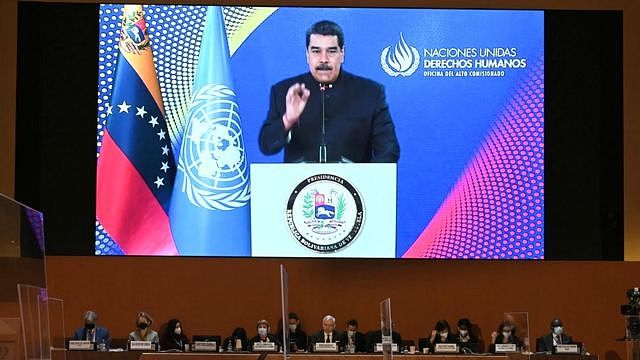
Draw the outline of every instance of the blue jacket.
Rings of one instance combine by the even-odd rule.
[[[105,343],[107,349],[109,349],[111,340],[109,332],[106,328],[96,326],[95,331],[95,343],[98,344]],[[74,334],[73,340],[93,340],[86,338],[87,332],[87,328],[83,327],[76,330]]]

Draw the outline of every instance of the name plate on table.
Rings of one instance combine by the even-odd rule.
[[[517,349],[516,344],[495,344],[495,352],[498,353],[510,353],[517,352]]]
[[[383,350],[383,343],[377,343],[376,342],[374,351],[377,352],[382,352]],[[392,343],[391,346],[392,351],[394,352],[398,352],[398,344],[396,343]],[[388,346],[388,343],[387,344]]]
[[[458,344],[454,343],[438,343],[436,344],[435,345],[434,352],[437,353],[455,353],[459,352]]]
[[[95,343],[92,342],[87,340],[70,340],[68,345],[68,349],[71,350],[77,350],[90,351],[95,350]]]
[[[253,345],[253,351],[258,352],[265,352],[272,351],[270,352],[277,351],[275,342],[255,342]]]
[[[129,350],[148,351],[156,351],[156,344],[151,342],[152,341],[130,341],[129,344]]]
[[[338,352],[338,344],[336,343],[324,343],[320,342],[322,343],[315,343],[314,350],[317,352]]]
[[[217,352],[217,342],[213,341],[195,341],[192,345],[191,350],[195,352]]]
[[[555,346],[555,353],[558,354],[579,354],[579,348],[577,344],[560,344]]]

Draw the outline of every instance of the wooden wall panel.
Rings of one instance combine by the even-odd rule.
[[[229,336],[235,326],[244,326],[251,333],[255,333],[255,321],[266,317],[276,329],[275,323],[279,318],[279,263],[285,264],[289,275],[289,309],[299,313],[307,333],[319,331],[323,314],[335,314],[341,329],[348,318],[358,318],[363,331],[379,326],[378,303],[386,297],[391,297],[393,316],[404,339],[415,339],[426,336],[438,319],[443,318],[453,323],[460,317],[468,317],[479,326],[486,342],[506,311],[529,311],[531,335],[539,336],[548,330],[550,320],[556,316],[563,319],[568,333],[587,344],[589,350],[611,360],[624,358],[624,346],[614,340],[624,335],[624,322],[618,307],[626,302],[625,289],[640,285],[640,279],[633,277],[640,272],[640,263],[630,262],[459,261],[274,259],[170,258],[135,257],[47,257],[49,295],[65,300],[65,326],[68,334],[82,324],[81,313],[88,308],[98,312],[102,324],[110,329],[114,337],[125,337],[133,328],[135,312],[143,310],[155,316],[155,326],[175,316],[182,320],[188,333],[193,334],[195,328]]]

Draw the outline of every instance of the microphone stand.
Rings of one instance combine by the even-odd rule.
[[[327,145],[326,141],[325,122],[325,97],[326,85],[321,83],[320,85],[320,89],[322,97],[321,96],[322,116],[322,125],[321,138],[321,142],[319,146],[319,163],[327,163]]]

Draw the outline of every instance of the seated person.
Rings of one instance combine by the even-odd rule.
[[[536,339],[536,352],[545,352],[552,353],[555,345],[562,344],[569,344],[573,343],[573,339],[568,335],[564,334],[564,328],[561,320],[556,318],[551,321],[550,326],[551,332]]]
[[[516,347],[518,350],[522,348],[523,343],[516,335],[516,327],[511,323],[506,321],[502,321],[498,327],[496,331],[492,332],[491,337],[491,341],[489,347],[489,353],[495,353],[495,344],[516,344]]]
[[[353,352],[366,352],[366,339],[363,333],[358,331],[358,323],[356,319],[352,319],[347,322],[347,326],[346,331],[342,333],[341,344],[345,347],[345,351],[350,352],[346,349],[353,349]]]
[[[183,331],[181,322],[177,319],[170,319],[167,325],[166,333],[164,335],[161,339],[160,346],[162,350],[185,350],[185,348],[188,344],[188,339],[186,335]]]
[[[430,352],[434,352],[435,344],[440,343],[456,343],[456,338],[452,333],[449,325],[446,320],[438,320],[434,326],[434,328],[431,332],[428,345]]]
[[[307,334],[302,330],[300,322],[298,315],[294,312],[290,312],[288,315],[288,325],[290,348],[289,348],[291,352],[300,351],[304,351],[307,347]],[[278,338],[282,344],[282,332],[280,322],[279,323],[279,329],[277,333]]]
[[[230,336],[224,339],[222,343],[223,349],[226,351],[243,351],[248,349],[248,342],[246,330],[242,327],[235,328]],[[240,348],[236,347],[237,340],[240,340]]]
[[[248,350],[251,351],[253,350],[253,344],[260,342],[275,343],[275,350],[277,351],[281,347],[281,343],[279,339],[274,335],[270,333],[271,328],[269,322],[266,320],[259,320],[257,323],[257,335],[250,339],[248,343]]]
[[[455,335],[455,342],[458,343],[461,352],[476,352],[480,352],[478,338],[473,334],[472,329],[472,325],[469,319],[463,318],[458,320],[457,327],[457,332]],[[468,349],[467,351],[464,349]]]
[[[152,343],[159,344],[159,338],[158,333],[150,328],[150,327],[153,322],[153,320],[150,315],[144,312],[139,312],[136,316],[135,324],[137,329],[129,334],[129,341],[149,341]]]
[[[371,353],[375,352],[376,348],[376,344],[382,343],[382,330],[375,330],[367,333],[366,336],[366,351]],[[393,331],[395,328],[395,320],[392,323],[392,343],[398,345],[398,351],[401,351],[402,344],[402,340],[401,336],[399,332]]]
[[[73,337],[73,340],[87,340],[97,344],[105,344],[105,349],[108,350],[110,346],[111,339],[109,333],[107,329],[96,325],[97,318],[97,314],[91,310],[87,310],[83,315],[84,322],[84,326],[76,330]]]
[[[339,350],[340,352],[340,342],[341,334],[335,330],[335,318],[331,315],[326,315],[322,320],[322,330],[312,335],[310,339],[309,348],[310,351],[314,351],[316,343],[322,343],[320,342],[331,343],[338,343]]]

